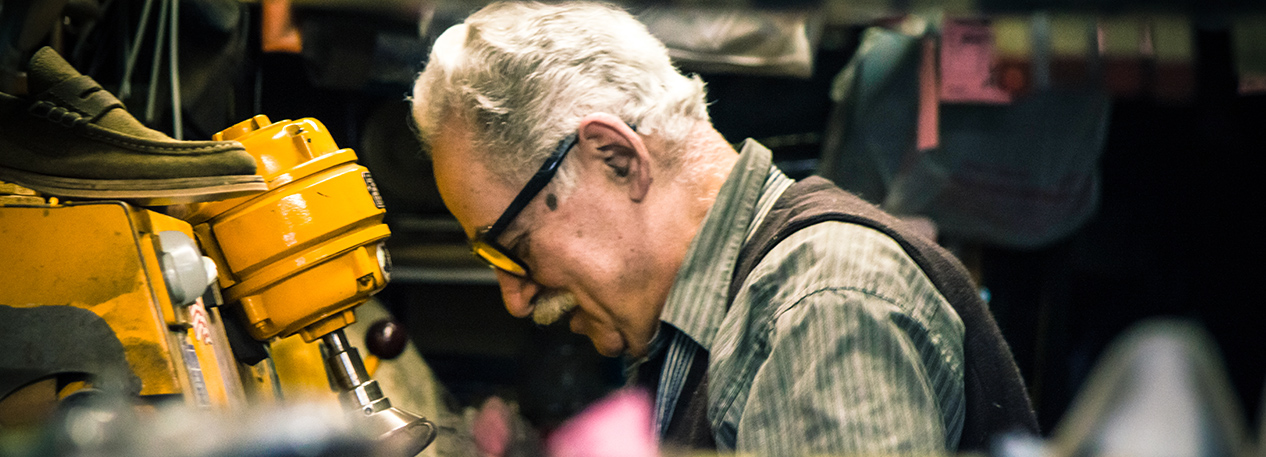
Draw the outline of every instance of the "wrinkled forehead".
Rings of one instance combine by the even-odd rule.
[[[491,172],[471,147],[470,134],[462,129],[444,128],[433,137],[430,150],[436,182],[444,203],[461,224],[468,237],[472,237],[476,231],[494,223],[518,192]]]

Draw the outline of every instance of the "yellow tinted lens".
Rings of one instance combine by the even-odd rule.
[[[516,262],[508,257],[499,250],[485,243],[477,242],[472,245],[472,249],[475,254],[490,265],[496,268],[517,276],[526,276],[526,269]]]

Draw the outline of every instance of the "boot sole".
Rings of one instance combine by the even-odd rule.
[[[5,180],[58,198],[105,199],[123,200],[142,206],[160,206],[221,200],[260,193],[269,190],[266,183],[260,175],[239,175],[181,178],[135,179],[116,180],[57,177],[0,167],[0,180]]]

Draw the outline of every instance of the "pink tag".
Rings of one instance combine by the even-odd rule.
[[[934,40],[930,38],[924,38],[921,43],[922,49],[919,77],[920,95],[916,141],[918,151],[925,151],[937,148],[939,144],[939,107],[936,68],[935,64],[936,56],[936,46]]]
[[[977,103],[1006,104],[1012,101],[1012,96],[999,85],[991,70],[995,62],[994,35],[987,20],[961,19],[947,19],[943,26],[940,57],[941,83],[940,99],[945,102],[956,103]]]

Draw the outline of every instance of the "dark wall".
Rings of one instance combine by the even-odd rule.
[[[1096,216],[1080,231],[1053,246],[1026,252],[986,247],[983,264],[984,281],[993,293],[993,304],[1034,392],[1044,430],[1051,429],[1108,343],[1132,324],[1151,317],[1182,317],[1200,322],[1216,340],[1249,422],[1256,422],[1266,370],[1266,333],[1260,329],[1266,310],[1260,303],[1259,278],[1253,263],[1264,252],[1261,234],[1266,225],[1258,213],[1264,193],[1259,183],[1264,167],[1256,157],[1266,150],[1266,95],[1238,96],[1227,31],[1201,30],[1198,34],[1197,93],[1189,104],[1160,104],[1144,99],[1117,99],[1102,160],[1102,203]]]

